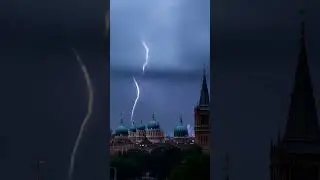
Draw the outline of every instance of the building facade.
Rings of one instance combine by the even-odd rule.
[[[195,121],[194,125],[195,139],[195,143],[199,145],[203,148],[204,151],[209,152],[210,150],[210,135],[211,130],[210,113],[210,102],[208,89],[207,84],[206,76],[206,72],[204,70],[202,85],[201,89],[200,98],[198,105],[195,107],[194,111]]]

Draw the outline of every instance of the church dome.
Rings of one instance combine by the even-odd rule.
[[[179,125],[177,125],[174,129],[174,136],[177,137],[184,137],[189,135],[188,133],[188,129],[187,127],[183,125],[182,118],[183,117],[180,117],[180,121]]]
[[[116,135],[120,135],[127,136],[128,135],[128,131],[129,129],[125,126],[123,124],[123,118],[122,116],[120,120],[120,125],[116,128],[115,133]],[[121,115],[123,116],[123,114]]]
[[[145,125],[141,123],[142,124],[137,125],[137,130],[141,130],[139,131],[144,130],[145,130]]]
[[[153,119],[149,121],[147,125],[147,128],[150,129],[160,129],[160,125],[158,121],[156,121],[155,116],[155,114],[153,114],[152,118]]]
[[[147,128],[150,129],[159,129],[160,127],[159,123],[156,121],[152,120],[148,122]]]
[[[129,129],[130,132],[136,132],[137,127],[133,124]]]
[[[128,128],[127,128],[123,125],[122,124],[120,125],[116,128],[115,133],[118,135],[128,135]]]

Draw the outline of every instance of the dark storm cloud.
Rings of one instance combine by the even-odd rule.
[[[135,1],[121,0],[111,2],[111,65],[114,66],[140,68],[144,61],[145,52],[141,44],[141,40],[145,40],[150,49],[150,67],[164,69],[171,68],[176,69],[202,67],[204,62],[207,62],[209,46],[209,1],[204,1],[200,3],[193,1],[185,1],[181,0],[171,1],[167,0],[163,1],[155,1],[149,2],[142,0]],[[194,58],[187,58],[191,55]]]
[[[209,49],[210,30],[209,17],[209,1],[200,1],[202,2],[187,0],[162,0],[154,1],[138,0],[134,1],[126,0],[113,0],[111,4],[111,92],[111,126],[114,130],[119,123],[120,112],[125,111],[125,122],[129,127],[130,121],[130,113],[136,93],[136,90],[132,81],[132,76],[136,77],[140,86],[141,95],[135,113],[134,120],[139,123],[142,121],[145,123],[150,120],[152,112],[156,112],[158,120],[166,133],[172,133],[173,129],[178,122],[179,114],[182,114],[185,124],[193,124],[193,109],[199,99],[203,70],[205,63],[208,69],[210,56]],[[141,40],[144,40],[149,47],[150,51],[149,56],[149,63],[146,69],[146,73],[142,75],[142,66],[145,60],[145,50],[142,45]]]
[[[174,70],[169,71],[153,70],[142,75],[140,70],[134,70],[118,69],[114,69],[110,72],[111,74],[111,78],[121,80],[121,78],[132,78],[132,76],[137,77],[142,77],[145,79],[165,79],[171,81],[195,81],[199,82],[199,79],[201,79],[203,75],[203,69],[200,69],[192,71],[184,72],[186,71],[176,71],[178,70],[172,71]]]
[[[208,6],[204,6],[208,2],[198,3],[192,3],[192,1],[154,1],[150,3],[146,1],[113,1],[111,5],[111,106],[111,125],[114,129],[119,122],[119,116],[121,111],[125,111],[125,123],[129,124],[130,113],[135,95],[135,88],[132,82],[132,76],[136,76],[140,85],[141,91],[141,96],[135,112],[136,121],[146,123],[151,117],[151,112],[156,112],[163,129],[168,133],[172,133],[172,129],[177,123],[180,112],[183,116],[185,123],[193,124],[193,108],[199,98],[203,68],[204,64],[209,62],[209,23]],[[141,75],[142,65],[144,63],[145,51],[140,43],[143,37],[150,49],[150,59],[147,71],[143,76]]]

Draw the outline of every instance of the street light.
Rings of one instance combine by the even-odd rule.
[[[113,170],[114,174],[114,176],[113,180],[117,180],[117,168],[115,167],[110,167],[110,170]]]

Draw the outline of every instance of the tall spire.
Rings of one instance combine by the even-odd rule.
[[[124,112],[121,112],[120,121],[121,126],[123,123]]]
[[[180,125],[183,125],[182,115],[180,113]]]
[[[204,66],[203,74],[203,78],[201,91],[199,103],[199,106],[208,106],[210,101],[209,100],[209,94],[207,84],[206,75],[206,71]]]
[[[314,140],[319,138],[320,132],[318,125],[318,119],[317,115],[315,99],[314,100],[313,90],[308,63],[306,46],[305,33],[305,23],[303,18],[305,11],[301,9],[300,13],[302,17],[300,33],[300,49],[298,63],[295,74],[295,77],[292,94],[291,95],[291,101],[286,129],[284,137],[284,140],[301,139],[310,139]]]
[[[156,121],[155,114],[155,112],[153,112],[152,115],[152,120],[155,121]]]

